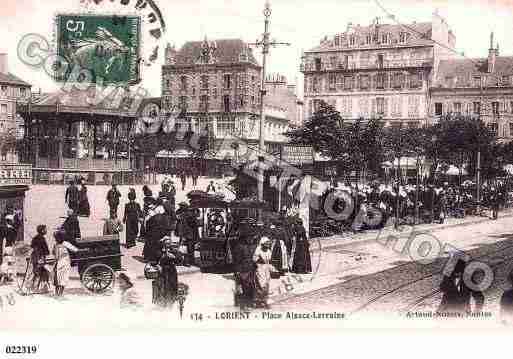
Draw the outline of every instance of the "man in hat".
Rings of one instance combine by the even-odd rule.
[[[79,202],[79,191],[77,187],[76,186],[74,181],[70,181],[65,193],[65,203],[67,204],[68,208],[73,210],[76,211],[78,210]]]
[[[148,214],[146,218],[146,224],[145,241],[143,251],[144,260],[149,263],[157,263],[161,256],[161,239],[168,235],[169,230],[162,205],[157,202],[151,205],[148,210]]]
[[[65,241],[66,241],[74,245],[77,239],[81,237],[81,233],[79,221],[75,212],[71,208],[68,212],[68,216],[62,225],[62,229],[65,233]]]
[[[118,207],[120,202],[121,194],[117,188],[116,184],[112,183],[112,188],[108,191],[106,198],[110,209],[110,213],[115,212],[117,216]]]

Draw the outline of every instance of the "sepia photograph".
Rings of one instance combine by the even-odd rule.
[[[440,335],[440,331],[509,332],[513,324],[513,2],[484,0],[293,0],[2,0],[0,11],[0,332],[12,335],[62,333],[69,335],[170,335],[175,329],[192,333],[257,331],[266,333],[358,330],[424,332]],[[34,340],[15,340],[0,347],[5,357],[51,357],[53,353]]]

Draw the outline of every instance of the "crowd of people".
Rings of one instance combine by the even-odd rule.
[[[324,194],[324,198],[334,191],[345,192],[348,196],[342,197],[334,202],[333,209],[336,213],[342,212],[348,208],[348,197],[352,203],[352,210],[348,216],[334,226],[332,226],[333,230],[358,232],[367,229],[373,229],[385,226],[390,218],[398,218],[398,224],[430,223],[435,222],[442,223],[449,217],[458,218],[478,214],[478,205],[489,210],[490,217],[497,219],[499,210],[511,202],[510,188],[512,188],[510,183],[506,181],[496,181],[483,184],[479,204],[476,197],[477,193],[475,183],[466,180],[461,186],[442,183],[423,185],[419,185],[418,191],[416,184],[400,185],[387,185],[377,182],[359,186],[352,184],[341,185],[330,189]],[[365,216],[374,217],[374,221],[365,221],[357,220]],[[323,211],[316,214],[319,222],[326,215]],[[315,236],[323,234],[314,232]]]

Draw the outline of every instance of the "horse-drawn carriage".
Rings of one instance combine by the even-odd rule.
[[[190,208],[199,211],[199,222],[200,240],[196,247],[199,256],[196,256],[196,263],[204,273],[215,273],[220,274],[233,272],[233,257],[232,253],[233,243],[237,240],[238,232],[238,227],[242,219],[252,218],[257,219],[257,209],[267,209],[267,204],[256,201],[236,201],[228,202],[219,197],[199,193],[196,195],[190,195]]]
[[[73,244],[78,248],[83,250],[76,253],[70,253],[72,267],[77,267],[81,282],[84,287],[91,292],[96,293],[101,293],[112,287],[115,280],[115,272],[121,270],[121,259],[122,255],[120,250],[119,235],[105,235],[107,236],[88,237],[78,238]],[[19,283],[20,289],[23,293],[37,293],[41,282],[35,283],[37,279],[32,271],[32,267],[31,258],[24,256],[26,263],[26,268],[21,282]],[[45,259],[44,264],[51,274],[56,259],[50,256]]]

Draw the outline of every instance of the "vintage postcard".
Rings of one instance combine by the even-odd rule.
[[[271,333],[284,330],[399,329],[408,331],[450,329],[511,331],[513,323],[513,80],[512,3],[479,0],[442,2],[398,0],[300,1],[143,0],[3,1],[0,10],[0,130],[0,332],[90,334],[165,333],[176,329],[234,331],[253,329]],[[32,342],[0,348],[8,354],[33,354]]]

